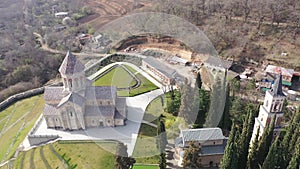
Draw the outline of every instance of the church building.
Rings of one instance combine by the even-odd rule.
[[[121,98],[117,96],[117,88],[114,86],[92,86],[92,82],[85,77],[84,66],[71,52],[68,52],[59,69],[63,83],[63,86],[56,86],[58,87],[50,86],[46,87],[44,92],[45,106],[43,115],[45,119],[48,128],[52,128],[66,130],[76,130],[94,127],[112,127],[125,125],[126,115],[126,98]]]
[[[251,145],[255,138],[257,134],[259,134],[259,138],[261,137],[264,131],[265,127],[271,123],[271,121],[275,114],[276,114],[275,124],[274,129],[274,136],[278,136],[283,127],[281,124],[281,122],[283,118],[284,112],[282,112],[285,95],[283,94],[282,87],[282,74],[278,75],[271,90],[266,91],[266,93],[263,105],[260,106],[259,116],[255,118],[255,122],[253,130],[253,132],[250,144]],[[259,132],[258,130],[259,127]]]

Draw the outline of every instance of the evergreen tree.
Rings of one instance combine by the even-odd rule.
[[[230,125],[231,127],[230,113],[229,115],[231,104],[230,89],[230,85],[228,84],[227,83],[226,97],[226,101],[223,114],[222,116],[222,120],[220,122],[219,127],[226,130],[229,130]]]
[[[202,128],[204,124],[206,119],[207,113],[209,111],[209,107],[210,99],[208,92],[202,89],[200,89],[199,92],[199,108],[197,118],[195,122],[194,128]]]
[[[245,118],[243,125],[242,133],[238,141],[237,140],[238,146],[237,150],[238,156],[238,168],[246,168],[247,161],[249,148],[249,144],[251,139],[252,133],[252,110],[250,109],[248,109],[248,112],[246,117]]]
[[[266,126],[263,134],[260,141],[259,140],[258,150],[259,154],[258,155],[258,165],[261,167],[268,153],[270,147],[272,143],[274,127],[275,125],[276,114],[275,114],[272,119],[270,125],[268,125]]]
[[[277,136],[277,138],[273,144],[272,145],[264,162],[261,169],[269,169],[282,168],[282,162],[280,146],[279,142],[279,138]]]
[[[282,154],[284,161],[283,161],[285,169],[288,166],[291,159],[293,153],[296,147],[294,146],[297,144],[295,144],[299,136],[300,129],[299,125],[300,115],[299,108],[293,115],[290,125],[286,128],[286,132],[284,136],[283,140],[281,143],[282,150]]]
[[[168,99],[167,106],[165,110],[167,113],[171,113],[172,115],[177,116],[179,111],[181,99],[181,93],[178,91],[173,91],[173,94],[169,94],[168,92],[167,96],[171,97],[171,99]]]
[[[184,155],[182,163],[183,168],[186,169],[197,169],[201,168],[201,164],[199,158],[199,154],[201,150],[201,148],[200,146],[196,146],[194,142],[193,141],[189,143],[189,148],[184,151]]]
[[[160,151],[160,155],[159,164],[160,169],[165,169],[166,167],[166,157],[165,150],[167,143],[167,137],[165,127],[164,121],[162,117],[163,116],[160,116],[159,121],[157,128],[157,146]]]
[[[235,97],[236,91],[237,93],[240,89],[240,84],[239,80],[238,80],[234,78],[234,79],[231,80],[231,84],[232,88],[231,86],[232,92],[232,96]]]
[[[166,146],[168,142],[167,141],[167,137],[165,127],[164,120],[162,119],[162,115],[159,119],[159,122],[157,128],[157,146],[160,151],[160,153],[164,153],[165,151]]]
[[[243,114],[244,110],[244,106],[242,101],[241,98],[235,98],[235,99],[231,101],[231,105],[230,109],[229,113],[230,111],[230,116],[235,120],[236,124],[241,125],[242,125],[242,121],[243,121],[241,114]]]
[[[298,138],[297,146],[295,151],[290,162],[289,161],[289,166],[288,164],[287,169],[299,169],[300,165],[300,139]]]
[[[192,103],[194,103],[194,97],[191,96],[194,96],[194,89],[188,84],[188,80],[186,78],[185,83],[185,85],[183,87],[181,91],[181,99],[179,111],[179,115],[177,116],[184,118],[189,125],[191,117],[190,119],[190,117],[192,113],[193,105]],[[195,119],[194,117],[193,121]],[[193,122],[194,124],[194,121]]]
[[[257,130],[256,134],[257,133],[252,143],[252,145],[248,156],[247,167],[249,169],[259,169],[258,164],[258,152],[259,154],[258,150],[259,136],[260,127],[259,126]]]
[[[201,76],[199,71],[197,74],[196,80],[196,84],[199,89],[201,89],[202,85],[202,81]]]
[[[159,164],[159,168],[162,169],[166,169],[166,153],[160,153]]]
[[[212,90],[210,100],[210,108],[206,118],[205,127],[214,127],[219,125],[219,123],[221,120],[224,109],[225,104],[226,100],[225,101],[226,95],[226,83],[225,85],[226,80],[217,76],[212,86]]]
[[[128,157],[127,148],[128,147],[123,144],[125,143],[118,142],[117,147],[117,154],[115,156],[114,169],[127,169],[132,168],[133,164],[136,162],[134,158],[130,157]]]
[[[222,169],[233,169],[237,168],[237,152],[235,140],[236,140],[237,134],[235,126],[235,125],[233,122],[231,129],[228,141],[227,140],[227,145],[226,145],[224,154],[222,160],[221,158],[220,167]]]

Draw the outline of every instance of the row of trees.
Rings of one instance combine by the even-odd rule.
[[[275,140],[273,143],[274,135],[274,126],[276,114],[272,119],[270,124],[266,126],[263,132],[263,135],[259,138],[258,133],[251,144],[250,151],[249,150],[249,145],[251,138],[253,129],[252,129],[254,117],[252,111],[248,112],[246,119],[245,119],[241,134],[235,123],[233,123],[223,158],[221,162],[221,168],[226,169],[242,168],[257,169],[261,168],[263,169],[286,168],[296,169],[300,166],[299,155],[299,148],[300,142],[299,135],[300,129],[299,125],[300,121],[300,108],[298,111],[294,113],[293,119],[292,120],[288,127],[283,130],[279,136],[275,136]],[[259,132],[260,128],[257,129]]]

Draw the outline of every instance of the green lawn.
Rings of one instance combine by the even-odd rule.
[[[58,153],[62,156],[64,155],[64,159],[69,160],[69,163],[73,166],[78,166],[75,168],[83,168],[96,169],[100,167],[101,165],[101,169],[109,169],[113,168],[114,164],[114,154],[105,150],[100,145],[90,142],[92,143],[88,143],[66,144],[60,144],[58,143],[54,144],[54,147]],[[106,143],[108,147],[115,145],[115,143]]]
[[[157,124],[157,120],[160,116],[160,115],[164,113],[164,100],[165,100],[164,96],[160,96],[162,97],[158,97],[151,102],[146,109],[146,111],[144,115],[143,120],[148,121],[146,122],[150,122],[154,124]]]
[[[68,142],[61,143],[57,142],[53,144],[54,150],[70,164],[68,165],[76,168],[80,168],[99,169],[97,168],[105,169],[109,169],[113,168],[114,164],[114,155],[110,152],[103,149],[102,146],[115,147],[115,143],[109,142],[101,143],[97,144],[93,142],[81,143],[71,143],[73,142],[67,143]],[[63,169],[65,168],[63,162],[51,151],[49,143],[48,145],[43,146],[32,149],[26,152],[21,152],[17,158],[14,163],[14,168],[21,168],[21,165],[23,165],[23,168],[31,168],[32,164],[37,168],[46,168],[46,163],[48,163],[51,168]],[[41,149],[46,159],[44,162],[40,154]],[[24,158],[23,163],[22,160],[23,156]],[[30,158],[33,157],[33,159]]]
[[[95,80],[96,81],[92,84],[95,86],[117,86],[117,88],[123,88],[131,86],[133,86],[137,83],[134,79],[134,78],[129,75],[124,69],[120,67],[116,67],[106,74],[99,78]],[[121,96],[134,96],[151,91],[159,88],[150,81],[139,73],[137,73],[137,71],[131,67],[127,65],[125,65],[126,68],[134,74],[139,79],[141,83],[140,86],[134,89],[128,90],[118,90],[118,95]]]
[[[135,85],[137,82],[132,76],[121,67],[118,67],[114,68],[106,74],[96,80],[95,81],[93,85],[96,86],[117,86],[117,88],[127,88]]]
[[[139,133],[132,156],[136,159],[136,163],[151,164],[158,164],[159,156],[159,151],[156,144],[156,137],[157,129],[154,127],[150,126],[146,124],[142,124],[140,128]]]
[[[146,165],[135,165],[134,164],[133,169],[159,169],[159,167],[158,166]]]
[[[29,132],[40,115],[43,111],[44,103],[43,95],[39,95],[41,96],[37,96],[22,100],[9,107],[0,113],[0,131],[3,135],[0,135],[0,161],[7,160],[13,156],[16,150]]]

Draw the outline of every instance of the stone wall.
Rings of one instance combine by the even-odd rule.
[[[55,140],[59,138],[61,138],[57,135],[28,135],[28,139],[31,146],[37,146],[41,144],[47,143],[47,142]]]
[[[34,96],[44,93],[44,87],[39,87],[41,88],[31,89],[33,90],[28,90],[28,91],[13,95],[14,96],[11,96],[2,102],[0,104],[0,111],[1,111],[13,104],[20,100]]]

